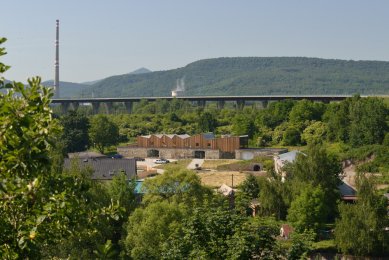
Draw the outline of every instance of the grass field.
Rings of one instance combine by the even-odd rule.
[[[231,187],[232,187],[232,175],[233,177],[233,186],[235,187],[242,183],[246,178],[248,175],[248,173],[232,172],[200,172],[198,174],[201,179],[202,184],[213,188],[218,188],[223,184],[225,184]]]
[[[172,162],[167,164],[163,164],[155,166],[154,168],[159,169],[166,169],[170,167],[175,166],[185,169],[192,160],[190,159],[182,159],[184,160],[180,160]]]
[[[203,169],[217,169],[218,166],[223,165],[234,163],[239,161],[240,160],[228,159],[215,159],[213,160],[205,160],[202,166]]]

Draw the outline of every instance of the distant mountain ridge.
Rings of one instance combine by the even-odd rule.
[[[105,79],[102,79],[98,80],[81,83],[80,83],[61,81],[59,82],[60,88],[60,97],[63,98],[75,98],[80,97],[80,94],[86,89],[90,86],[98,83]],[[140,68],[136,70],[125,75],[130,75],[147,73],[151,72],[151,71],[145,68]],[[43,81],[42,84],[43,86],[52,87],[54,86],[54,80]]]
[[[146,68],[142,67],[138,69],[127,74],[125,75],[140,74],[148,73],[152,72],[152,71]],[[97,80],[91,81],[83,82],[80,84],[88,85],[92,85],[97,83],[105,79],[99,79],[101,80]]]
[[[185,95],[249,95],[338,94],[389,94],[389,62],[381,61],[360,61],[295,57],[237,57],[235,58],[220,58],[200,60],[189,64],[184,67],[171,70],[151,72],[140,74],[127,74],[109,77],[83,89],[80,94],[85,97],[91,97],[93,92],[94,97],[168,96],[172,95],[170,91],[176,88],[177,79],[184,79],[186,88]]]
[[[152,71],[146,68],[142,67],[134,71],[129,73],[130,74],[141,74],[148,73],[152,72]]]
[[[60,90],[60,97],[63,98],[74,98],[79,97],[79,93],[88,87],[90,86],[80,83],[69,82],[61,81],[59,82]],[[50,80],[42,82],[42,85],[48,87],[52,87],[54,86],[54,82],[53,80]]]

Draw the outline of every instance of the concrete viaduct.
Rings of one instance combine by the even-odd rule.
[[[56,98],[52,100],[52,104],[60,104],[63,112],[67,112],[71,105],[75,111],[78,108],[80,104],[88,103],[92,105],[94,113],[98,113],[101,103],[105,104],[107,113],[111,113],[113,107],[113,103],[123,103],[130,114],[132,112],[133,104],[142,100],[152,101],[161,100],[166,100],[170,101],[174,99],[181,100],[190,101],[200,106],[204,107],[206,103],[212,101],[217,103],[218,108],[223,109],[225,102],[235,102],[237,108],[242,109],[245,105],[245,101],[253,101],[260,102],[264,108],[269,101],[292,100],[301,100],[306,99],[306,100],[326,102],[327,103],[333,101],[340,101],[353,96],[351,95],[262,95],[260,96],[190,96],[168,97],[136,97],[114,98]],[[376,97],[389,97],[389,96],[381,96],[373,95]],[[368,96],[360,96],[364,98]]]

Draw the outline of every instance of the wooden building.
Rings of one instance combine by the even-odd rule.
[[[186,134],[182,135],[177,135],[175,134],[171,135],[159,134],[143,136],[137,136],[137,146],[144,148],[169,148],[192,149],[206,149],[219,150],[226,153],[234,153],[236,149],[248,148],[248,136],[224,136],[216,138],[213,133],[205,133],[192,136]]]

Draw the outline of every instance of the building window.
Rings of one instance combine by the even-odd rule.
[[[209,143],[207,143],[207,146],[210,147],[212,145]]]
[[[196,147],[200,146],[199,145],[199,143],[196,143]]]

